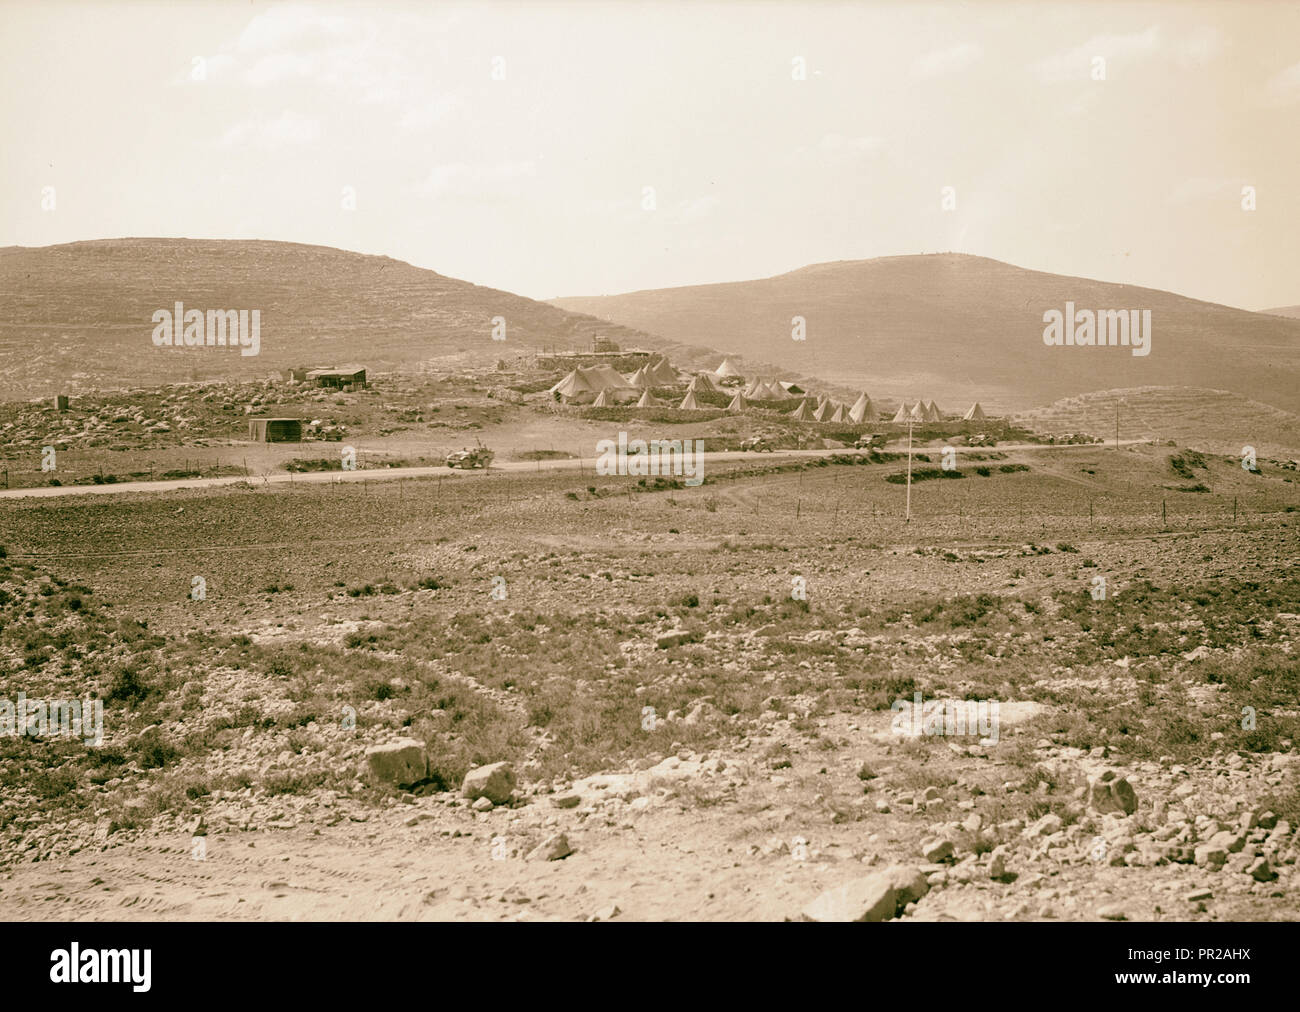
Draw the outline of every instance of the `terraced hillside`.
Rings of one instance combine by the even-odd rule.
[[[1239,454],[1244,446],[1254,446],[1257,452],[1292,458],[1300,455],[1300,416],[1224,390],[1156,387],[1101,391],[1062,399],[1049,406],[1022,412],[1015,417],[1019,423],[1043,433],[1084,432],[1113,440],[1118,402],[1121,438],[1169,440],[1207,452]]]
[[[0,250],[0,399],[215,378],[250,379],[290,367],[360,362],[374,369],[393,368],[435,358],[482,363],[542,348],[587,349],[598,333],[626,347],[666,345],[643,334],[505,292],[460,281],[389,258],[284,242],[128,238],[82,242],[39,248],[8,247]],[[228,348],[158,348],[152,343],[152,314],[179,301],[188,309],[261,309],[261,351],[253,357]],[[495,317],[505,318],[506,340],[492,338]]]

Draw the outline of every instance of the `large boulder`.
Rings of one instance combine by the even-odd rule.
[[[1137,810],[1138,802],[1135,791],[1125,778],[1119,776],[1113,771],[1106,771],[1098,777],[1090,780],[1088,788],[1088,801],[1091,808],[1100,814],[1117,813],[1127,816],[1132,814]]]
[[[462,786],[462,796],[467,799],[474,800],[485,797],[494,804],[503,804],[509,801],[516,784],[514,771],[508,762],[498,762],[470,770],[465,776]]]
[[[852,880],[819,895],[804,908],[801,914],[803,920],[817,922],[874,922],[892,919],[910,902],[917,902],[929,889],[926,879],[919,869],[908,866],[895,865],[873,874]]]
[[[410,738],[368,748],[365,753],[372,778],[377,782],[401,786],[413,784],[425,779],[427,775],[427,757],[424,744]]]

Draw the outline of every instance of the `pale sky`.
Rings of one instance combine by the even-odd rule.
[[[0,245],[36,245],[129,235],[280,239],[389,255],[452,276],[538,298],[765,277],[815,262],[951,250],[982,255],[1041,270],[1144,285],[1250,309],[1300,302],[1300,2],[1007,4],[623,3],[524,4],[175,2],[129,3],[0,0]],[[1256,211],[1242,210],[1242,186],[1255,187]],[[943,187],[955,188],[956,209],[942,210]],[[345,186],[355,191],[355,211],[342,208]],[[1105,59],[1105,80],[1094,80],[1095,57]]]

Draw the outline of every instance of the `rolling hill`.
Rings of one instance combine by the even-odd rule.
[[[433,359],[486,362],[544,348],[586,350],[597,333],[624,345],[672,351],[671,343],[526,298],[447,277],[389,258],[283,242],[126,238],[34,248],[0,248],[0,399],[17,399],[62,392],[209,379],[259,378],[287,367],[359,362],[376,371]],[[245,357],[237,350],[219,347],[175,348],[153,346],[153,312],[172,308],[177,300],[190,309],[261,309],[260,354]],[[506,318],[506,341],[492,340],[493,317]]]
[[[1278,307],[1262,310],[1260,311],[1267,315],[1279,316],[1289,318],[1300,319],[1300,304],[1294,306]]]
[[[999,411],[1021,410],[1100,389],[1170,386],[1222,389],[1292,412],[1300,410],[1300,321],[1230,308],[1157,290],[1039,272],[981,257],[941,254],[816,264],[768,279],[556,300],[552,304],[678,340],[772,361],[787,369],[864,389],[883,401],[933,397],[951,411],[979,398],[986,408]],[[1043,341],[1045,310],[1064,310],[1067,299],[1081,309],[1151,309],[1153,337],[1150,356],[1136,357],[1123,347],[1047,347]],[[806,319],[806,340],[792,340],[792,317]]]

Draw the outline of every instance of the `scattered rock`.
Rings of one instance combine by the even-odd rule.
[[[938,863],[954,855],[954,847],[951,841],[943,839],[933,839],[922,842],[921,852],[926,861],[932,863]]]
[[[410,785],[424,779],[427,773],[427,759],[424,745],[413,739],[408,738],[368,748],[365,753],[371,775],[376,782],[402,786]]]
[[[503,804],[510,800],[516,782],[512,766],[507,762],[499,762],[469,770],[464,779],[461,792],[463,797],[472,800],[486,798],[494,804]]]
[[[1089,781],[1088,796],[1090,808],[1102,814],[1116,812],[1127,816],[1132,814],[1137,810],[1138,800],[1135,792],[1125,777],[1120,777],[1113,771],[1107,771],[1100,776]]]
[[[561,860],[575,852],[570,845],[565,834],[557,833],[547,838],[527,855],[527,860],[534,861],[550,861]]]
[[[892,919],[910,903],[915,902],[928,891],[928,882],[919,869],[907,866],[891,866],[885,870],[851,881],[822,893],[808,904],[801,913],[803,920],[817,922],[877,922]]]
[[[1097,915],[1103,919],[1115,921],[1123,921],[1128,920],[1125,910],[1118,903],[1101,907],[1097,911]]]

